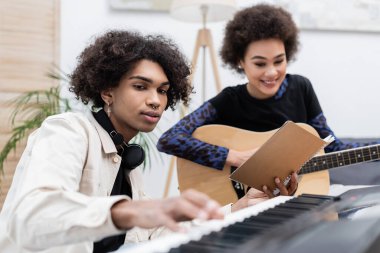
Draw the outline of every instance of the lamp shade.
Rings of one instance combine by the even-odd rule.
[[[213,22],[226,20],[232,17],[235,12],[237,8],[235,0],[173,0],[170,10],[171,15],[175,18],[182,21],[193,22],[203,22],[203,15],[201,9],[202,5],[203,6],[207,7],[207,22]]]

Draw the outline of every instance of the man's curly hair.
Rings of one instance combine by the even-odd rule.
[[[231,68],[239,73],[243,73],[243,70],[239,67],[239,63],[244,57],[246,50],[250,43],[261,40],[274,38],[279,39],[284,43],[287,61],[291,61],[298,50],[298,30],[289,12],[279,7],[272,6],[267,4],[259,4],[254,6],[244,9],[236,13],[233,19],[229,21],[225,29],[225,34],[222,47],[220,52],[223,62]]]
[[[170,83],[170,87],[167,94],[168,98],[168,102],[166,108],[170,107],[174,110],[176,103],[182,100],[186,106],[189,101],[189,96],[193,89],[188,78],[190,74],[190,67],[185,57],[171,40],[159,35],[155,36],[152,35],[144,36],[137,32],[132,32],[117,30],[111,30],[99,37],[82,52],[78,58],[78,65],[71,75],[71,82],[70,91],[75,93],[77,99],[81,99],[84,104],[88,104],[91,100],[95,107],[104,107],[104,102],[101,97],[100,93],[109,88],[117,87],[125,74],[132,70],[140,60],[149,60],[158,63],[163,69]]]

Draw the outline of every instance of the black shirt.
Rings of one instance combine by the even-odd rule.
[[[307,78],[297,75],[290,75],[288,74],[277,95],[267,99],[257,99],[251,96],[248,92],[246,84],[226,88],[219,94],[209,101],[215,108],[218,113],[217,121],[212,124],[222,124],[258,132],[273,130],[282,126],[286,120],[290,120],[297,122],[307,123],[318,115],[322,113],[322,111],[316,95],[310,82]],[[287,90],[281,95],[281,89]]]
[[[107,237],[99,241],[94,243],[94,247],[93,252],[96,253],[103,253],[117,250],[120,246],[124,244],[126,232],[118,235]],[[127,176],[128,170],[127,170],[120,168],[119,169],[113,188],[111,192],[111,195],[126,195],[132,198],[132,192],[130,184],[127,180]]]

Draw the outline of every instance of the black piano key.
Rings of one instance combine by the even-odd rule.
[[[322,199],[336,201],[336,200],[340,200],[340,196],[332,196],[324,195],[308,194],[302,194],[296,198],[303,197],[313,198]]]
[[[190,241],[189,244],[192,245],[198,246],[207,247],[211,249],[226,249],[235,247],[239,244],[233,243],[229,243],[225,242],[218,240],[220,241],[197,240],[199,241]]]
[[[258,232],[262,231],[262,230],[267,228],[268,226],[259,223],[254,225],[255,226],[245,225],[245,224],[241,222],[238,222],[234,224],[229,226],[229,227],[223,229],[222,231],[228,233],[240,236],[247,236],[255,234]]]
[[[224,241],[230,243],[241,243],[244,239],[245,238],[234,234],[223,232],[213,232],[209,234],[202,237],[201,240],[210,241]]]
[[[287,207],[293,209],[298,209],[305,210],[305,211],[313,209],[316,206],[304,204],[298,203],[290,203],[286,202],[281,204],[280,203],[279,207]]]
[[[224,236],[219,236],[221,235],[216,233],[212,233],[209,235],[203,236],[199,241],[198,240],[199,244],[209,245],[213,245],[219,247],[232,248],[240,244],[245,241],[244,239],[248,237],[244,237],[233,234],[226,233],[222,233],[223,235]]]
[[[258,226],[266,228],[268,228],[277,224],[279,224],[280,223],[272,220],[265,220],[267,221],[261,220],[251,219],[249,220],[245,220],[244,223],[245,224],[249,226]]]
[[[297,198],[289,200],[289,203],[300,203],[311,204],[316,206],[321,204],[322,203],[326,201],[324,199],[312,198],[302,197],[298,197],[300,198]]]
[[[254,222],[250,221],[242,221],[244,222],[240,222],[234,223],[240,226],[249,227],[247,228],[255,229],[259,231],[265,229],[267,229],[273,225],[267,222],[259,221]]]
[[[267,226],[267,228],[281,224],[288,220],[282,217],[275,217],[271,216],[265,217],[266,216],[261,216],[259,217],[252,217],[247,219],[243,221],[246,224],[248,224],[253,226],[258,224],[262,224],[266,226]]]
[[[270,209],[264,212],[267,214],[275,215],[275,216],[279,217],[288,218],[286,219],[292,218],[298,215],[301,212],[296,212],[287,208],[281,208],[283,209],[278,208],[276,209]]]
[[[334,201],[334,198],[329,196],[314,195],[308,194],[304,194],[295,198],[294,198],[258,214],[247,218],[241,222],[237,222],[228,226],[217,232],[213,232],[208,235],[203,236],[199,241],[191,241],[188,243],[180,246],[169,251],[171,253],[209,253],[226,251],[231,252],[240,245],[256,236],[262,234],[270,229],[275,227],[292,219],[305,212],[309,211],[330,201]]]
[[[179,247],[171,249],[169,252],[170,253],[218,253],[223,250],[227,248],[223,247],[218,247],[209,245],[199,244],[198,244],[194,241],[190,241],[189,243],[182,245],[179,246]]]
[[[210,245],[223,248],[233,248],[249,239],[254,235],[264,231],[268,227],[262,226],[250,226],[242,222],[238,222],[227,228],[225,228],[218,232],[214,232],[208,235],[204,236],[196,243],[204,245]]]
[[[258,221],[263,221],[268,222],[272,224],[278,224],[287,220],[286,218],[280,216],[274,215],[264,212],[262,213],[261,213],[256,216],[255,216],[248,218],[249,220]]]
[[[308,210],[314,209],[314,208],[318,206],[318,205],[308,203],[296,202],[287,202],[288,205],[293,205],[299,207],[297,206],[308,208]]]
[[[291,217],[296,217],[305,212],[309,210],[308,209],[302,208],[293,208],[290,206],[277,206],[274,210],[278,212],[282,212],[284,214],[290,215],[290,214],[294,215]]]
[[[252,221],[250,222],[245,222],[244,225],[245,226],[251,229],[253,229],[251,233],[252,235],[260,232],[265,231],[269,229],[274,226],[274,224],[266,223],[260,223]],[[255,230],[257,231],[254,231]]]

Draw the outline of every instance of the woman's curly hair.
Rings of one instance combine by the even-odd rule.
[[[292,60],[298,49],[298,30],[289,12],[279,7],[272,6],[267,4],[260,4],[244,9],[236,13],[233,19],[229,21],[225,29],[225,34],[222,47],[220,52],[223,62],[231,68],[239,73],[243,73],[243,70],[239,67],[239,63],[244,57],[246,50],[250,43],[261,40],[274,38],[279,39],[284,42],[286,57],[288,61]]]
[[[158,63],[163,69],[170,83],[170,87],[167,94],[168,98],[166,109],[170,106],[173,110],[178,101],[182,100],[186,106],[189,101],[189,96],[193,89],[188,78],[190,74],[190,66],[185,57],[171,40],[159,35],[155,36],[152,35],[144,36],[139,33],[117,30],[112,30],[99,37],[82,52],[78,58],[78,65],[71,75],[71,82],[70,91],[75,93],[77,99],[81,99],[84,104],[88,104],[91,100],[95,107],[104,107],[104,102],[101,97],[100,93],[109,88],[117,87],[123,76],[134,68],[139,61],[145,59]]]

